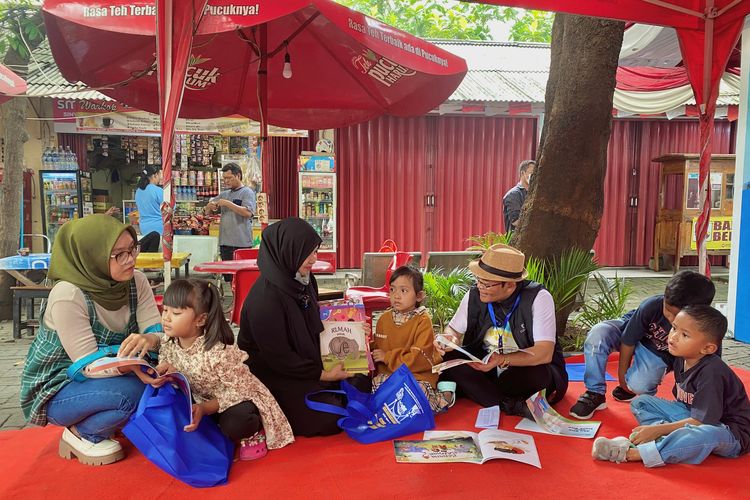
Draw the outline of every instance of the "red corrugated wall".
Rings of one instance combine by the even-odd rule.
[[[646,266],[653,252],[653,236],[658,204],[659,164],[650,160],[661,155],[671,153],[697,153],[699,149],[699,125],[697,120],[626,120],[613,120],[613,128],[608,151],[608,169],[605,184],[605,208],[599,235],[594,248],[600,264],[610,266]],[[728,121],[716,122],[713,147],[716,154],[734,152],[733,127]],[[638,196],[638,210],[629,207],[629,196]]]
[[[337,130],[335,140],[338,169],[338,268],[361,268],[363,252],[377,251],[384,239],[390,238],[396,241],[402,250],[419,250],[423,243],[425,179],[428,150],[426,146],[435,117],[422,117],[406,119],[390,117],[383,117],[372,121]]]
[[[466,241],[469,236],[484,234],[489,231],[503,232],[502,209],[502,198],[506,191],[518,182],[518,166],[521,161],[535,158],[537,139],[536,118],[482,117],[466,117],[448,116],[439,118],[437,122],[437,151],[435,177],[435,210],[434,237],[430,250],[460,250],[470,245]]]
[[[521,160],[534,157],[536,143],[536,120],[532,118],[430,116],[411,119],[385,117],[369,122],[338,130],[336,134],[336,148],[339,171],[338,181],[339,197],[339,268],[361,267],[362,252],[377,251],[385,238],[395,239],[400,249],[414,251],[443,250],[465,249],[467,237],[491,230],[501,231],[501,196],[517,182],[517,165]],[[434,193],[435,208],[425,206],[425,196]]]
[[[625,265],[629,258],[630,250],[626,242],[626,220],[628,216],[628,202],[631,190],[630,186],[632,169],[636,167],[637,159],[635,135],[634,127],[630,126],[629,122],[618,120],[612,122],[612,131],[608,151],[608,166],[604,188],[604,209],[598,238],[595,242],[594,249],[597,260],[608,265]]]
[[[340,268],[361,268],[362,252],[377,251],[384,238],[393,238],[403,250],[460,250],[466,247],[466,237],[492,230],[501,231],[501,196],[516,183],[518,162],[536,155],[537,122],[535,118],[428,116],[410,119],[386,117],[336,131],[336,147],[338,166],[339,219],[338,223],[339,239],[338,257]],[[646,266],[651,255],[658,196],[658,165],[650,160],[663,154],[698,152],[698,120],[614,120],[608,155],[608,170],[605,182],[605,205],[599,236],[594,246],[600,264],[610,266]],[[716,153],[734,153],[734,126],[728,122],[718,121],[713,147]],[[425,196],[434,194],[435,208],[425,206]],[[629,207],[629,197],[638,197],[638,207]]]
[[[316,131],[311,131],[308,138],[273,136],[269,138],[268,151],[270,155],[269,162],[271,173],[271,178],[263,189],[271,194],[269,202],[269,218],[279,219],[298,215],[298,183],[297,160],[301,151],[314,151],[317,135]]]

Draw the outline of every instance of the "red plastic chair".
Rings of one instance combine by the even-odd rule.
[[[232,282],[233,298],[233,306],[231,316],[231,322],[239,326],[240,317],[243,304],[251,288],[260,276],[260,270],[249,270],[245,269],[239,271],[235,274]],[[246,257],[250,258],[254,257]]]
[[[163,295],[156,295],[154,296],[159,313],[162,314],[163,312]]]
[[[392,273],[399,267],[406,265],[411,261],[412,257],[410,253],[406,252],[396,252],[390,265],[385,274],[385,282],[383,286],[379,288],[365,286],[351,287],[345,292],[345,298],[348,299],[360,298],[364,305],[367,316],[372,318],[372,312],[380,310],[384,310],[390,307],[389,292],[389,284]]]
[[[234,250],[233,258],[234,260],[257,259],[259,250],[259,248],[243,248]]]

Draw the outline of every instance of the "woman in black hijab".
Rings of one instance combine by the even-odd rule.
[[[323,326],[320,318],[317,283],[311,272],[322,240],[312,226],[300,218],[288,218],[270,226],[263,231],[258,260],[260,277],[253,286],[244,302],[240,322],[238,346],[249,354],[248,364],[251,370],[271,391],[290,422],[295,435],[308,436],[335,434],[340,431],[336,423],[338,416],[310,410],[305,403],[305,394],[324,389],[337,389],[339,381],[351,376],[340,365],[329,371],[323,370],[319,342]],[[336,396],[328,395],[315,400],[341,405]]]

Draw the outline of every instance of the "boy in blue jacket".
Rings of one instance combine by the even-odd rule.
[[[664,294],[650,297],[643,301],[637,309],[616,320],[608,320],[597,324],[590,330],[584,345],[585,366],[584,381],[586,391],[570,410],[570,416],[584,420],[589,419],[595,411],[606,408],[606,366],[609,354],[619,349],[620,354],[618,374],[619,385],[613,390],[612,395],[616,401],[629,401],[638,394],[654,394],[664,375],[671,369],[675,358],[669,353],[667,341],[672,321],[682,308],[689,305],[711,305],[716,289],[710,279],[696,272],[685,270],[676,273],[667,285]]]

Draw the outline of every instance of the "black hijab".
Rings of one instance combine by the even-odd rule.
[[[263,231],[258,258],[258,266],[262,277],[270,282],[284,293],[294,298],[304,310],[317,302],[317,284],[311,272],[309,283],[306,285],[295,279],[298,269],[309,255],[322,243],[320,236],[310,224],[300,218],[290,217],[269,226]]]

